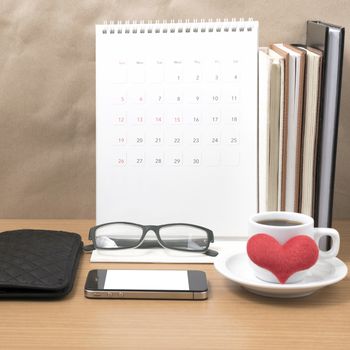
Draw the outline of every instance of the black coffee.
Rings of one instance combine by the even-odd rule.
[[[289,226],[296,226],[304,224],[301,222],[289,220],[283,219],[271,219],[269,220],[265,220],[257,221],[258,224],[273,226],[278,226],[282,227]]]

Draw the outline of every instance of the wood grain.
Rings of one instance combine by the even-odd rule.
[[[84,298],[83,291],[86,276],[89,270],[95,268],[148,268],[177,269],[180,265],[162,264],[143,264],[89,263],[89,255],[83,255],[77,276],[75,287],[69,296],[60,301],[0,301],[0,349],[35,349],[48,348],[73,349],[256,349],[349,349],[350,339],[350,284],[349,277],[336,285],[325,288],[311,296],[300,299],[281,300],[255,296],[235,285],[223,277],[210,264],[196,265],[182,264],[180,268],[200,268],[206,272],[210,285],[210,293],[208,301],[198,301],[106,300],[93,300]],[[41,228],[66,230],[80,233],[85,241],[88,228],[95,223],[91,220],[0,220],[0,231],[22,228]],[[338,221],[335,226],[340,231],[342,239],[340,256],[349,266],[350,254],[350,221]]]

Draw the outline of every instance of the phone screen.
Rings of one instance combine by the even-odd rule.
[[[160,290],[183,291],[190,291],[188,271],[170,270],[106,270],[104,271],[99,271],[98,280],[98,285],[99,289],[112,290]]]

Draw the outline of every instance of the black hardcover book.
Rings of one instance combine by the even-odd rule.
[[[307,21],[307,32],[306,45],[323,51],[324,64],[323,64],[321,96],[320,103],[320,122],[319,127],[316,174],[315,203],[314,214],[315,226],[322,227],[331,227],[332,223],[332,214],[336,156],[338,132],[339,111],[340,103],[344,42],[345,28],[317,21]]]

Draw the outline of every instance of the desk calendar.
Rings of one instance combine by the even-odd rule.
[[[257,211],[257,73],[258,23],[253,21],[196,21],[180,23],[123,23],[96,25],[96,128],[97,158],[97,224],[112,221],[130,221],[145,224],[159,224],[175,222],[184,222],[198,224],[212,229],[217,239],[245,236],[248,217]]]

